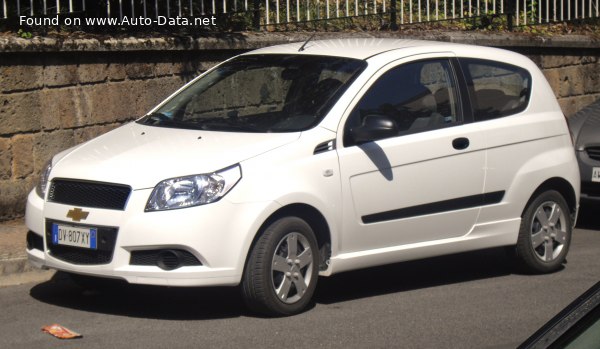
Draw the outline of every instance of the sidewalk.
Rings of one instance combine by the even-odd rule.
[[[34,268],[27,262],[26,245],[26,237],[27,229],[24,223],[24,219],[11,220],[13,221],[0,222],[0,287],[35,282],[42,282],[47,280],[52,277],[54,271],[44,271]]]

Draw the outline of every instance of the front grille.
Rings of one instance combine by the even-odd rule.
[[[189,251],[178,249],[163,249],[161,250],[147,250],[133,251],[131,252],[130,263],[131,265],[150,266],[158,266],[165,269],[170,270],[185,266],[199,266],[203,264]]]
[[[51,184],[48,196],[48,201],[53,202],[70,205],[87,207],[100,208],[119,210],[124,210],[131,191],[131,187],[123,185],[107,183],[91,182],[62,179],[54,179]]]
[[[38,235],[32,231],[28,231],[26,238],[27,249],[29,250],[36,249],[42,251],[43,251],[43,237]]]
[[[73,264],[86,265],[96,265],[107,264],[112,261],[115,246],[117,237],[118,229],[113,227],[106,227],[77,224],[77,226],[84,227],[90,227],[97,228],[97,250],[61,245],[54,245],[52,242],[52,223],[58,223],[68,225],[73,225],[72,223],[46,220],[46,246],[50,255],[56,258]]]
[[[587,153],[590,158],[597,161],[600,161],[600,147],[590,147],[586,148],[586,150]]]

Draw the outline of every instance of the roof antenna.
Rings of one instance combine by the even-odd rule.
[[[300,52],[304,51],[304,49],[308,42],[311,41],[316,34],[317,33],[315,33],[311,35],[303,44],[298,50],[298,52]]]

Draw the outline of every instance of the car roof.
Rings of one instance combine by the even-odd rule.
[[[345,57],[365,60],[376,55],[389,51],[410,48],[421,48],[422,52],[450,50],[454,48],[468,46],[459,44],[433,41],[405,39],[373,38],[349,38],[349,39],[311,40],[307,42],[298,42],[273,46],[259,49],[246,53],[249,54],[298,54],[332,56]],[[304,48],[301,52],[300,49],[304,44]]]

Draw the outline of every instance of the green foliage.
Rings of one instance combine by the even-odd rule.
[[[17,31],[17,35],[22,38],[27,39],[31,39],[33,36],[34,35],[30,32],[22,30],[24,29],[20,29]]]

